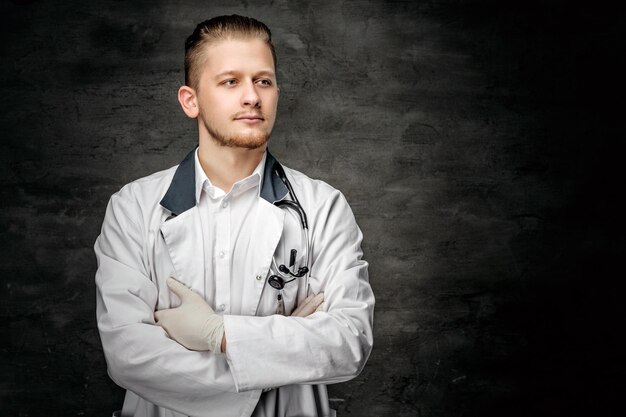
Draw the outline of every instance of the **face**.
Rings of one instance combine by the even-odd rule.
[[[269,139],[275,120],[278,98],[278,90],[273,58],[270,49],[261,39],[225,40],[206,46],[202,62],[203,68],[196,92],[199,111],[198,117],[201,137],[205,135],[224,146],[255,149],[265,145]]]

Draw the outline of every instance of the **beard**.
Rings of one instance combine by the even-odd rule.
[[[250,150],[257,149],[263,146],[268,142],[271,132],[261,132],[244,135],[227,135],[215,129],[207,122],[207,118],[203,116],[202,118],[202,122],[210,135],[220,146],[250,149]]]

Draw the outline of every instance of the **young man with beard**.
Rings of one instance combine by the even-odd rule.
[[[368,282],[367,263],[361,259],[361,233],[343,195],[329,185],[282,166],[266,149],[275,120],[279,91],[276,76],[276,59],[269,29],[262,22],[239,16],[222,16],[201,23],[186,42],[185,81],[177,96],[185,115],[198,120],[199,144],[179,165],[128,184],[111,197],[95,249],[98,260],[97,283],[97,319],[110,377],[127,391],[121,416],[332,416],[325,384],[347,381],[360,373],[371,351],[374,297]]]

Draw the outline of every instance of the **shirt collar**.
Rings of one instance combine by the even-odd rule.
[[[190,209],[196,205],[195,186],[195,162],[194,157],[197,150],[190,151],[176,168],[170,184],[165,194],[159,204],[171,213],[170,219]],[[288,193],[288,189],[281,179],[279,172],[283,170],[280,164],[272,155],[269,151],[266,151],[266,161],[263,170],[263,178],[259,197],[272,204],[284,198]]]
[[[212,185],[211,181],[206,175],[200,163],[198,153],[200,148],[196,148],[194,155],[195,165],[195,191],[196,205],[200,200],[200,198],[203,188],[211,198],[217,198],[226,194],[224,191]],[[263,155],[262,159],[251,174],[251,175],[236,182],[228,194],[235,195],[254,187],[258,187],[258,193],[260,193],[260,188],[267,156],[267,149]]]

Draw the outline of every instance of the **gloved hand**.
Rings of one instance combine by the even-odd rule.
[[[322,310],[324,298],[324,292],[319,292],[321,293],[311,295],[306,298],[291,314],[292,317],[306,317],[315,312]]]
[[[222,316],[216,314],[202,297],[175,279],[171,277],[167,279],[168,288],[181,299],[181,305],[176,308],[157,311],[154,316],[157,324],[163,328],[171,338],[190,350],[203,351],[209,350],[216,353],[221,352],[221,345],[224,334],[224,321]]]

